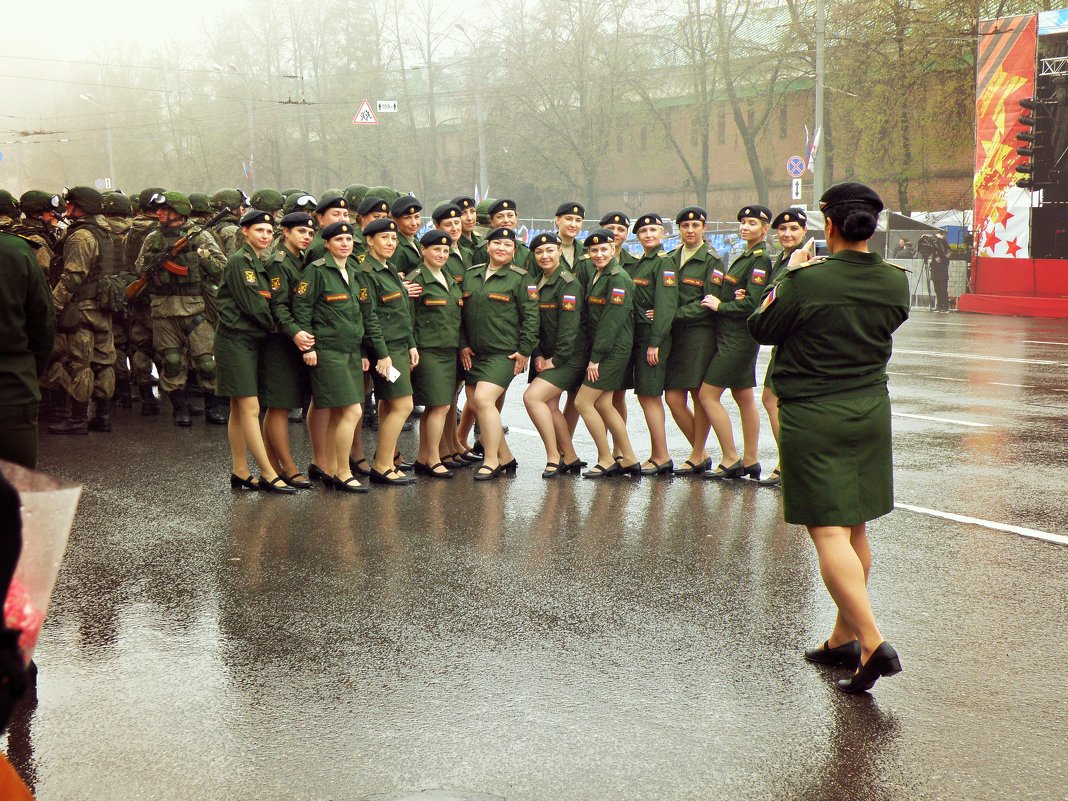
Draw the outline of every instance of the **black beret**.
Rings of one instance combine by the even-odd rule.
[[[462,213],[461,208],[457,205],[449,203],[440,205],[434,209],[431,216],[434,222],[438,223],[446,219],[454,218],[458,219]]]
[[[324,228],[321,234],[322,241],[327,241],[334,237],[346,234],[352,236],[355,230],[352,224],[344,221],[339,221],[331,224]]]
[[[453,243],[452,237],[444,231],[438,230],[430,230],[420,238],[419,243],[422,247],[441,246],[451,247]]]
[[[390,205],[383,199],[376,196],[365,196],[358,205],[356,213],[360,216],[365,216],[375,212],[390,213]]]
[[[239,222],[242,227],[248,227],[259,224],[273,224],[277,217],[272,213],[259,210],[253,209],[248,211],[241,217]]]
[[[502,211],[508,210],[517,211],[517,207],[515,201],[510,199],[499,199],[489,206],[487,213],[490,217]]]
[[[642,227],[653,226],[663,226],[663,219],[657,214],[644,214],[635,220],[632,230],[635,235]]]
[[[363,229],[363,234],[365,238],[384,232],[397,232],[397,225],[391,218],[380,218],[369,223]]]
[[[552,232],[545,232],[539,234],[532,239],[529,245],[530,250],[534,250],[540,246],[549,244],[560,245],[561,241],[558,235]]]
[[[765,223],[770,223],[772,219],[772,214],[771,210],[764,206],[758,205],[748,205],[739,210],[737,217],[738,221],[742,221],[745,218],[753,218]]]
[[[571,201],[573,202],[566,202],[560,205],[555,212],[555,216],[570,215],[577,215],[581,217],[585,217],[585,208],[579,203]]]
[[[310,214],[298,211],[287,214],[281,219],[280,223],[283,228],[292,228],[300,226],[314,227],[314,221]]]
[[[807,215],[804,210],[797,208],[790,208],[778,214],[772,222],[772,227],[776,228],[785,223],[796,222],[805,227],[807,223]]]
[[[319,201],[315,209],[316,213],[324,213],[330,209],[335,208],[349,209],[348,201],[342,196],[326,197]]]
[[[586,248],[596,245],[609,244],[614,244],[615,238],[613,232],[605,229],[597,229],[585,238],[583,243]]]
[[[397,218],[417,213],[423,208],[420,202],[412,196],[403,196],[394,201],[391,207],[390,211],[393,217]]]
[[[465,210],[469,208],[476,208],[476,203],[474,199],[468,196],[458,196],[449,201],[454,205],[458,206],[461,210]]]
[[[600,226],[610,225],[608,224],[620,225],[629,227],[630,223],[629,217],[624,212],[614,211],[604,215],[599,222]]]
[[[826,190],[820,199],[819,206],[821,211],[835,205],[852,202],[862,203],[872,206],[876,212],[882,211],[884,207],[882,200],[876,192],[866,185],[854,182],[843,182],[835,185]]]
[[[514,242],[518,240],[514,229],[501,227],[495,229],[489,233],[486,239],[487,242],[496,240],[507,239]]]
[[[676,225],[688,221],[694,220],[707,221],[707,213],[704,209],[694,206],[683,208],[676,216]]]

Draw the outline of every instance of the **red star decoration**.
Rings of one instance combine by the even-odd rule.
[[[992,251],[996,249],[997,244],[1003,241],[997,237],[994,231],[988,231],[985,236],[984,247],[988,248]]]
[[[1016,254],[1023,249],[1017,242],[1018,237],[1015,237],[1011,240],[1006,240],[1007,253],[1008,257],[1016,257]]]
[[[1008,211],[1007,207],[998,211],[998,217],[994,224],[999,224],[1006,228],[1008,220],[1016,215]]]

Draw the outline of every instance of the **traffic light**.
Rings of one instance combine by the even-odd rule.
[[[1024,144],[1016,149],[1017,154],[1027,160],[1017,165],[1015,171],[1021,175],[1015,182],[1017,186],[1024,189],[1031,190],[1040,182],[1036,174],[1036,152],[1039,148],[1038,137],[1040,130],[1041,102],[1035,98],[1026,98],[1018,101],[1023,111],[1017,122],[1025,128],[1016,134],[1016,139]]]

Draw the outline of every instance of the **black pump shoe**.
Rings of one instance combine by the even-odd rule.
[[[280,474],[283,479],[288,486],[298,489],[308,489],[312,487],[311,481],[305,478],[299,473],[299,472],[288,476]]]
[[[499,466],[492,468],[484,464],[478,467],[473,476],[475,481],[490,481],[495,480],[502,475],[502,468]]]
[[[580,474],[583,467],[587,466],[587,463],[581,459],[576,459],[575,461],[567,463],[561,463],[559,469],[559,473],[564,474]]]
[[[715,470],[705,470],[703,474],[705,478],[713,480],[729,480],[741,477],[746,469],[743,464],[740,458],[736,463],[728,467],[722,464],[718,465]]]
[[[804,656],[806,660],[816,663],[847,668],[854,670],[859,667],[861,654],[859,640],[854,640],[833,648],[829,647],[829,641],[825,641],[822,647],[805,649]]]
[[[760,482],[761,470],[761,466],[759,462],[755,462],[754,464],[748,466],[744,466],[740,475],[739,478]]]
[[[313,481],[322,481],[326,482],[331,479],[331,476],[326,473],[314,463],[310,463],[306,475]]]
[[[547,462],[546,466],[541,475],[543,479],[550,479],[555,478],[560,475],[562,471],[560,465],[554,462]]]
[[[506,474],[513,475],[517,474],[518,464],[517,460],[513,457],[509,462],[500,465],[500,470]]]
[[[879,678],[883,676],[890,676],[898,673],[902,670],[899,658],[894,648],[884,641],[873,653],[866,663],[862,664],[853,676],[847,679],[841,679],[836,682],[838,687],[845,692],[855,694],[865,692],[871,689]]]
[[[365,458],[354,460],[350,458],[349,461],[350,470],[355,474],[366,477],[370,475],[370,462]]]
[[[342,480],[335,475],[332,479],[334,488],[339,491],[351,493],[366,493],[370,491],[368,486],[359,484],[358,479],[354,476],[350,476],[347,480]]]
[[[287,484],[282,476],[277,476],[272,481],[267,481],[261,476],[259,480],[259,486],[260,490],[270,493],[283,494],[296,494],[297,490]]]
[[[260,490],[260,488],[257,482],[253,479],[251,475],[245,478],[242,478],[232,473],[230,479],[230,485],[231,489],[248,489],[254,491]]]
[[[688,459],[684,461],[683,465],[673,471],[675,475],[694,476],[703,474],[711,465],[711,459],[706,459],[698,463],[694,463]]]
[[[669,459],[666,463],[661,464],[650,459],[645,462],[652,467],[641,467],[640,474],[646,476],[657,475],[661,475],[665,474],[669,475],[673,473],[673,461]]]
[[[380,472],[373,467],[371,468],[370,483],[394,486],[406,486],[415,482],[414,477],[407,476],[395,467],[384,472]]]
[[[626,475],[639,476],[642,474],[641,469],[641,461],[636,461],[629,465],[624,465],[621,459],[615,462],[618,467],[617,475]]]

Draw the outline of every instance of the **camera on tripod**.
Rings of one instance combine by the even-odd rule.
[[[924,259],[929,259],[935,256],[938,251],[938,244],[935,235],[929,233],[925,233],[919,237],[916,247],[917,254]]]

